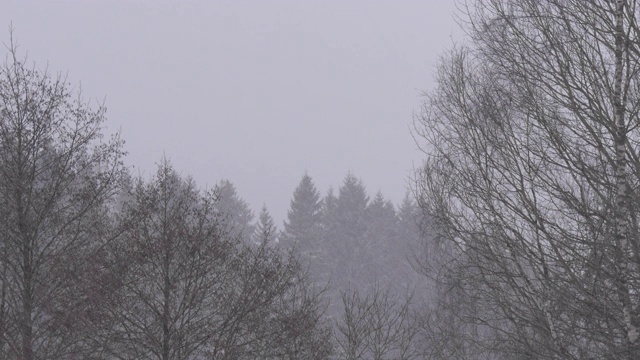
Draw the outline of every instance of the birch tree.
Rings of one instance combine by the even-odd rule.
[[[639,103],[638,12],[637,1],[490,0],[467,3],[469,44],[450,51],[439,67],[437,89],[428,95],[422,112],[416,119],[416,129],[427,155],[418,184],[422,208],[433,220],[437,236],[455,249],[444,266],[444,282],[460,288],[458,319],[473,326],[465,330],[478,352],[488,351],[496,357],[548,359],[617,358],[640,358],[638,334],[639,287],[638,186],[640,167],[638,120]]]

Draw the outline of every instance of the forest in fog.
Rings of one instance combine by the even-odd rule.
[[[410,178],[404,200],[394,204],[381,192],[371,192],[357,174],[347,173],[323,194],[318,190],[310,173],[302,172],[297,186],[291,190],[290,207],[282,224],[275,223],[266,204],[260,209],[251,208],[230,180],[221,180],[209,188],[201,185],[160,153],[154,175],[137,177],[127,165],[123,135],[105,132],[106,107],[88,102],[64,77],[28,60],[10,40],[0,72],[0,359],[49,359],[346,359],[402,360],[488,359],[640,359],[640,59],[640,12],[637,0],[593,1],[567,0],[469,0],[463,8],[466,42],[452,47],[440,59],[434,90],[427,92],[413,119],[412,134],[425,159]]]
[[[292,190],[291,208],[282,227],[277,227],[267,209],[250,209],[231,181],[222,180],[210,189],[202,188],[163,157],[159,159],[154,177],[135,177],[124,165],[124,143],[119,134],[104,134],[105,107],[93,108],[61,77],[31,65],[11,46],[0,72],[0,197],[2,241],[0,245],[0,354],[7,359],[315,359],[373,354],[404,358],[418,354],[412,341],[416,331],[417,296],[421,281],[412,264],[412,250],[420,247],[419,210],[410,191],[401,204],[394,205],[380,192],[370,196],[361,180],[349,173],[339,187],[321,196],[308,173],[302,176],[298,187]],[[373,338],[384,336],[384,344]]]

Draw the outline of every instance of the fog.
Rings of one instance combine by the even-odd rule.
[[[350,0],[162,1],[5,1],[0,16],[0,35],[5,47],[0,73],[0,359],[232,359],[236,360],[471,359],[640,359],[640,224],[638,220],[640,171],[639,82],[640,0],[594,1],[441,0],[401,1]],[[455,6],[466,2],[468,12]]]
[[[265,203],[280,227],[285,217],[293,191],[306,170],[324,195],[330,186],[338,187],[348,171],[363,180],[370,194],[380,190],[396,204],[402,199],[411,170],[421,162],[410,132],[412,113],[419,108],[422,92],[432,88],[437,58],[460,34],[453,16],[454,1],[296,1],[104,2],[52,1],[29,2],[5,1],[0,18],[3,42],[8,45],[10,25],[21,52],[40,68],[47,64],[50,71],[67,73],[72,86],[81,87],[85,97],[107,104],[109,133],[120,129],[129,153],[126,160],[136,174],[151,176],[164,154],[183,175],[192,175],[200,185],[211,187],[221,179],[229,179],[256,213]]]

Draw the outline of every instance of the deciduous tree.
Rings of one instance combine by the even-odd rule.
[[[132,200],[123,211],[125,219],[131,220],[118,245],[111,248],[120,260],[112,271],[121,275],[117,298],[118,306],[110,309],[112,317],[111,328],[106,332],[105,347],[104,351],[118,358],[157,359],[163,360],[197,358],[216,348],[216,334],[226,315],[224,306],[229,306],[228,288],[231,284],[235,248],[236,244],[225,237],[220,216],[215,210],[217,199],[216,194],[199,190],[191,179],[182,179],[165,159],[159,166],[155,178],[147,183],[140,179],[131,194]]]
[[[122,142],[117,134],[105,140],[102,128],[105,121],[105,107],[99,105],[94,108],[60,76],[56,76],[28,64],[26,58],[21,58],[12,42],[0,71],[0,235],[0,273],[2,284],[0,304],[0,357],[10,359],[71,358],[85,352],[85,315],[87,307],[99,304],[88,304],[81,295],[86,261],[103,246],[106,239],[105,222],[108,217],[108,206],[119,187],[120,180],[124,175]]]
[[[417,131],[425,140],[426,161],[419,181],[421,205],[433,223],[438,239],[444,239],[452,250],[445,264],[446,284],[454,284],[459,289],[457,318],[469,325],[459,335],[476,349],[475,356],[484,351],[503,358],[571,358],[639,358],[638,317],[640,294],[637,184],[640,177],[638,118],[639,109],[638,12],[637,1],[533,1],[490,0],[473,2],[468,6],[470,45],[454,49],[442,62],[438,75],[439,87],[428,96],[423,113],[417,118]]]

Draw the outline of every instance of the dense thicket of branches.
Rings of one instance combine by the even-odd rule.
[[[78,95],[74,95],[64,79],[28,66],[11,48],[7,59],[0,69],[0,231],[2,238],[0,246],[0,357],[10,359],[65,358],[84,351],[85,327],[81,314],[93,306],[82,299],[82,288],[86,282],[84,275],[85,261],[105,243],[109,201],[117,190],[124,171],[121,163],[123,142],[116,136],[104,142],[101,131],[105,111],[103,107],[94,110]]]
[[[7,58],[0,71],[0,358],[21,360],[44,359],[327,359],[332,351],[331,330],[323,316],[324,306],[296,258],[274,247],[276,229],[265,207],[254,234],[251,213],[229,182],[223,182],[212,191],[201,191],[191,179],[183,178],[164,160],[153,179],[131,179],[122,163],[122,142],[117,135],[104,141],[101,127],[105,120],[105,108],[94,110],[60,78],[27,66],[26,61],[18,58],[15,48],[10,46]]]
[[[428,94],[415,122],[416,136],[427,157],[416,178],[417,203],[408,196],[398,208],[380,193],[370,197],[362,181],[349,173],[339,187],[322,197],[306,173],[295,191],[283,231],[279,232],[265,205],[254,223],[254,213],[228,180],[205,192],[163,160],[152,179],[132,179],[122,164],[122,142],[118,136],[103,138],[104,107],[94,110],[61,79],[27,66],[12,47],[0,73],[0,358],[13,359],[72,358],[125,359],[640,359],[640,119],[640,32],[637,0],[468,0],[466,28],[469,42],[448,52],[441,61],[435,90]]]
[[[417,333],[410,301],[396,304],[395,290],[407,291],[417,279],[407,261],[408,242],[417,243],[417,231],[411,231],[418,209],[408,196],[399,211],[379,192],[371,202],[361,181],[349,174],[335,198],[331,192],[322,200],[307,174],[296,191],[284,232],[279,233],[265,205],[259,214],[257,223],[253,223],[253,213],[230,181],[221,181],[211,192],[200,189],[192,179],[181,177],[165,159],[152,179],[132,178],[123,165],[123,143],[117,135],[104,141],[101,127],[106,119],[104,107],[93,110],[61,79],[28,67],[10,47],[9,56],[0,70],[0,291],[0,357],[7,359],[77,358],[90,359],[303,359],[354,358],[348,348],[337,348],[333,329],[339,322],[344,330],[357,327],[367,341],[363,356],[408,358],[414,352],[413,341]],[[341,317],[357,311],[365,322],[354,324],[351,317]],[[373,292],[368,288],[378,282],[382,286]],[[335,311],[326,315],[328,305]]]
[[[432,321],[435,349],[444,343],[443,336],[465,340],[450,343],[459,349],[440,349],[434,358],[482,358],[529,359],[639,358],[640,255],[638,225],[640,165],[638,115],[640,108],[638,73],[639,12],[636,1],[492,0],[472,2],[468,8],[470,44],[453,49],[443,60],[438,73],[438,88],[429,95],[416,124],[427,157],[418,182],[423,209],[432,217],[439,240],[451,250],[439,273],[443,292],[447,299],[435,313],[442,319],[455,318],[450,328]]]

